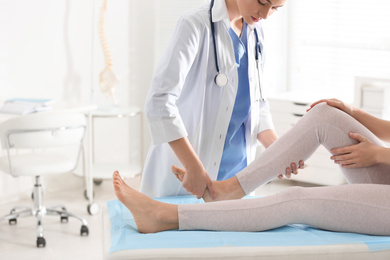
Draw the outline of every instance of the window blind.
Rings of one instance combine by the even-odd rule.
[[[313,0],[290,0],[288,15],[288,35],[287,39],[288,45],[288,81],[287,90],[328,91],[334,93],[343,92],[347,94],[353,94],[355,76],[379,78],[390,78],[390,0],[329,0],[325,1]]]

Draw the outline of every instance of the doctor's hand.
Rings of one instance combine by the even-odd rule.
[[[327,105],[337,108],[352,116],[354,109],[354,107],[341,101],[337,99],[322,99],[318,101],[317,101],[310,105],[310,108],[305,111],[308,112],[315,106],[320,103],[324,103],[323,102],[327,103]]]
[[[290,178],[291,178],[291,174],[295,174],[294,175],[298,174],[298,169],[303,169],[304,169],[304,162],[305,161],[301,160],[299,162],[299,167],[297,168],[296,164],[295,163],[291,163],[291,167],[287,167],[285,171],[285,177]],[[283,177],[283,174],[282,174],[277,177],[280,179],[284,178]]]
[[[360,143],[350,146],[329,150],[334,155],[330,157],[336,164],[340,164],[344,168],[354,168],[367,167],[378,163],[378,156],[380,153],[380,147],[375,145],[369,140],[363,136],[357,133],[350,133],[349,136],[356,140]]]
[[[183,186],[186,190],[194,195],[199,199],[202,197],[207,187],[212,198],[215,199],[216,195],[214,190],[212,181],[207,172],[202,166],[198,166],[192,169],[185,170],[176,166],[172,166],[172,171],[176,176],[183,184]]]

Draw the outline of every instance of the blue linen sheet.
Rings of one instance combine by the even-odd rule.
[[[351,233],[332,232],[313,228],[305,225],[291,225],[267,231],[259,232],[227,232],[205,231],[180,231],[176,230],[168,231],[152,234],[143,234],[139,233],[133,218],[129,210],[118,200],[107,201],[107,206],[111,223],[111,240],[110,253],[122,250],[141,249],[182,248],[193,248],[222,247],[226,246],[235,247],[284,246],[310,246],[344,244],[366,244],[371,252],[386,250],[390,250],[390,237],[386,236],[375,236]],[[155,200],[173,204],[186,204],[203,203],[203,200],[199,200],[192,196],[159,198]]]

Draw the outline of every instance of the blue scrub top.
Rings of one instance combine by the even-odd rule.
[[[249,114],[250,106],[250,95],[249,88],[248,67],[247,40],[247,24],[244,22],[240,39],[235,32],[230,28],[229,33],[233,43],[234,51],[238,72],[238,88],[234,106],[228,129],[220,166],[217,178],[217,180],[224,180],[233,177],[241,170],[247,166],[246,140],[245,139],[245,122]]]

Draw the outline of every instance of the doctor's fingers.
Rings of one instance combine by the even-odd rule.
[[[200,199],[202,196],[197,195],[196,193],[192,192],[188,189],[186,189],[187,191],[188,192],[195,196],[197,199]]]
[[[181,182],[183,182],[183,176],[181,175],[175,174],[176,178]]]
[[[197,200],[198,199],[202,198],[205,191],[204,189],[203,192],[198,192],[194,193],[196,192],[191,193],[195,196],[196,196]]]
[[[197,193],[191,188],[193,187],[184,187],[184,183],[183,186],[186,190],[189,194],[190,193],[195,196],[199,199],[199,195],[197,195]]]
[[[198,199],[202,197],[206,187],[202,188],[197,187],[194,185],[188,184],[184,182],[183,181],[183,186],[187,191],[188,192],[197,197]]]

